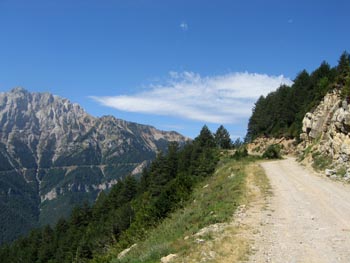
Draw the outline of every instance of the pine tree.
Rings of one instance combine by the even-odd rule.
[[[215,134],[215,138],[216,144],[219,148],[224,149],[229,149],[232,147],[232,143],[231,141],[229,132],[225,129],[223,125],[220,125],[220,126],[217,130]]]
[[[214,137],[212,133],[207,126],[208,125],[204,125],[201,130],[199,136],[195,138],[195,143],[198,143],[200,147],[208,147],[210,148],[215,147],[216,144],[215,141]]]
[[[42,229],[41,243],[40,248],[38,252],[38,262],[47,262],[52,258],[55,251],[55,249],[53,246],[54,233],[50,226],[45,226],[43,230]]]
[[[125,203],[130,201],[136,196],[138,188],[138,184],[134,176],[127,176],[124,180],[124,186],[120,193],[121,198],[119,202],[122,204],[126,204]]]
[[[343,77],[348,76],[350,73],[350,55],[345,50],[340,57],[338,63],[337,70],[338,74],[342,76]]]
[[[176,177],[177,173],[178,165],[178,155],[179,145],[178,143],[174,141],[169,143],[168,148],[167,159],[169,172],[169,176],[171,179]]]

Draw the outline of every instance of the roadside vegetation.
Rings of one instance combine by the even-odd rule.
[[[150,231],[147,238],[136,245],[122,258],[116,257],[121,250],[113,249],[109,252],[110,262],[116,263],[159,262],[161,258],[170,255],[175,256],[171,262],[199,262],[204,259],[213,262],[222,262],[223,258],[232,260],[232,256],[237,260],[246,258],[249,253],[249,240],[239,237],[240,230],[234,223],[234,215],[237,208],[247,205],[251,200],[251,194],[248,189],[247,182],[247,175],[251,173],[251,178],[264,194],[269,193],[269,184],[261,168],[253,164],[261,158],[247,156],[238,160],[231,153],[226,153],[221,159],[213,176],[207,178],[197,185],[184,207],[174,212],[157,227]],[[103,262],[97,260],[93,262]]]
[[[217,223],[223,222],[233,215],[233,213],[243,198],[245,176],[240,165],[231,166],[237,162],[230,159],[221,160],[219,167],[213,176],[203,181],[197,186],[185,207],[175,212],[158,227],[151,232],[148,238],[132,251],[123,260],[115,260],[111,262],[159,262],[160,258],[169,254],[176,253],[185,253],[197,239],[193,235],[206,226]]]
[[[269,145],[265,152],[263,153],[262,157],[266,159],[280,159],[282,158],[281,153],[281,146],[277,144],[271,144],[273,145]]]
[[[312,153],[313,164],[312,165],[313,168],[318,171],[323,171],[327,168],[331,168],[330,167],[332,164],[332,158],[328,156],[321,154],[322,153],[315,151],[317,152]]]

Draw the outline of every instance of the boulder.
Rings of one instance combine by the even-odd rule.
[[[341,153],[346,155],[350,155],[350,140],[348,139],[346,139],[346,141],[345,139],[341,145]]]
[[[334,174],[329,177],[332,179],[337,179],[338,178],[336,174]]]
[[[342,108],[346,111],[348,111],[348,104],[346,100],[343,100],[342,103]]]
[[[302,130],[303,132],[308,134],[310,131],[312,127],[312,122],[313,114],[309,112],[307,112],[302,122],[303,126],[302,125]]]
[[[170,254],[166,256],[161,258],[161,263],[169,263],[173,261],[173,258],[174,260],[177,256],[177,254]]]
[[[135,244],[134,244],[130,247],[126,249],[119,253],[117,257],[119,260],[125,257],[130,251],[131,250],[137,246],[136,242]]]
[[[325,169],[325,175],[328,177],[330,177],[336,174],[336,171],[333,169]]]
[[[344,120],[346,112],[345,111],[343,108],[339,108],[335,113],[334,116],[336,119],[336,121],[342,123]]]

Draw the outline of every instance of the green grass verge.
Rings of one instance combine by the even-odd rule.
[[[180,209],[172,214],[166,219],[156,228],[150,231],[147,239],[141,242],[122,259],[117,259],[118,249],[111,249],[106,257],[94,260],[94,262],[130,263],[143,262],[159,262],[161,257],[165,256],[172,253],[180,254],[185,254],[194,242],[193,234],[197,233],[202,228],[212,224],[225,222],[230,220],[237,207],[244,201],[246,189],[245,188],[245,166],[252,160],[248,158],[238,161],[228,158],[223,157],[213,177],[207,178],[196,187],[191,198],[187,203],[184,208]]]

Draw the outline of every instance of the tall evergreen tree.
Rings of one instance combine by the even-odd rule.
[[[215,147],[216,144],[215,141],[214,137],[212,133],[207,126],[208,125],[204,125],[201,130],[199,136],[195,138],[195,143],[198,143],[200,147],[211,147],[209,148]]]
[[[348,76],[350,73],[350,56],[348,52],[344,51],[340,57],[338,62],[337,71],[339,75],[344,76]]]
[[[232,143],[230,138],[230,134],[229,133],[223,125],[220,125],[215,134],[215,141],[217,146],[222,149],[229,149],[232,147]]]
[[[178,164],[178,156],[179,144],[176,142],[170,142],[168,146],[167,160],[168,164],[169,174],[169,178],[175,178],[177,174]]]

